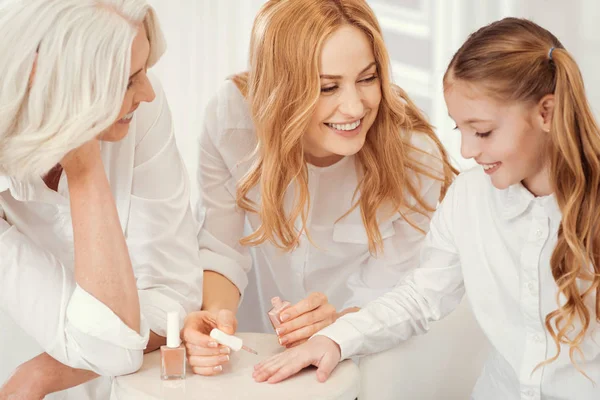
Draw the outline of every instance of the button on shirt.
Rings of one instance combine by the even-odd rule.
[[[360,306],[386,292],[411,269],[417,265],[419,250],[425,236],[398,214],[386,219],[382,208],[379,228],[383,239],[384,253],[376,257],[369,254],[367,233],[363,224],[359,208],[338,221],[350,208],[359,179],[354,156],[346,157],[334,165],[322,168],[308,164],[308,185],[310,205],[306,229],[313,243],[302,233],[297,248],[290,252],[283,252],[268,241],[252,248],[239,245],[240,238],[259,228],[261,221],[257,214],[241,211],[236,205],[236,187],[255,159],[252,155],[257,143],[256,136],[246,100],[232,81],[226,81],[207,107],[204,130],[200,142],[200,160],[198,176],[200,185],[199,219],[204,222],[198,238],[203,268],[221,273],[235,284],[243,294],[243,300],[238,313],[239,329],[263,332],[274,331],[267,317],[271,297],[278,296],[293,303],[300,301],[312,292],[323,292],[338,310],[353,306]],[[414,133],[411,137],[412,145],[424,151],[414,156],[423,164],[431,167],[431,173],[441,177],[441,163],[437,157],[437,149],[433,141],[422,134]],[[438,203],[441,185],[440,181],[421,175],[409,174],[426,202],[433,207]],[[430,215],[409,214],[410,218],[426,232],[429,226]],[[284,199],[285,209],[290,212],[294,199],[294,190],[292,184]],[[250,199],[260,204],[260,192],[255,186],[248,194]],[[301,221],[296,221],[296,230],[302,231]]]
[[[414,335],[426,332],[431,322],[442,318],[458,305],[466,290],[475,316],[492,346],[491,354],[473,391],[473,398],[479,400],[556,400],[560,399],[595,400],[600,399],[600,388],[594,385],[571,364],[568,346],[563,345],[558,360],[537,369],[538,364],[556,354],[555,342],[545,328],[545,316],[558,308],[556,297],[558,289],[551,272],[550,259],[556,244],[561,215],[554,196],[534,197],[521,183],[502,190],[495,189],[481,168],[476,168],[460,175],[435,214],[421,254],[421,265],[407,276],[395,289],[369,304],[361,312],[345,316],[319,333],[339,343],[344,358],[385,350]],[[585,360],[578,360],[581,369],[600,386],[600,326],[594,318],[581,346]],[[590,298],[587,305],[593,310],[596,298]],[[580,290],[585,289],[585,284],[581,281]]]
[[[57,192],[50,190],[40,178],[30,182],[22,182],[6,177],[0,177],[0,325],[0,384],[6,381],[16,366],[45,351],[65,365],[91,370],[101,375],[118,375],[140,365],[150,330],[166,337],[166,311],[179,311],[182,320],[188,312],[201,309],[202,270],[199,264],[197,241],[197,224],[192,216],[189,201],[189,182],[175,142],[170,112],[158,80],[151,78],[157,97],[153,102],[141,104],[130,124],[129,133],[122,141],[114,143],[101,142],[101,154],[129,251],[138,287],[142,317],[141,334],[130,329],[107,307],[76,284],[74,276],[74,247],[67,178],[63,172]],[[78,387],[51,395],[46,399],[107,399],[110,395],[110,378],[102,377]]]

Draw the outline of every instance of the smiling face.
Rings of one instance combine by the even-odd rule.
[[[307,161],[315,165],[324,166],[333,164],[345,156],[355,154],[363,147],[367,133],[375,120],[381,100],[381,88],[371,42],[362,31],[352,25],[344,25],[333,33],[324,43],[320,59],[321,94],[311,119],[309,127],[304,137],[304,148]]]
[[[476,86],[456,79],[446,87],[444,94],[450,117],[454,120],[461,135],[461,153],[464,158],[473,159],[482,166],[496,188],[504,189],[521,181],[534,195],[544,195],[552,192],[550,185],[547,163],[545,163],[544,150],[547,143],[550,118],[545,111],[549,106],[553,106],[553,98],[547,97],[536,104],[521,102],[500,102],[487,95]]]
[[[127,135],[132,117],[141,102],[150,102],[154,100],[155,94],[148,78],[146,74],[147,70],[147,65],[150,49],[150,45],[146,30],[142,24],[139,29],[137,34],[133,42],[131,52],[131,64],[130,77],[128,82],[128,86],[119,115],[115,123],[99,136],[100,140],[112,142],[120,141]]]

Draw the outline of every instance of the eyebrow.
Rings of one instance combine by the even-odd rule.
[[[343,77],[339,75],[320,75],[320,78],[323,79],[342,79]],[[360,75],[364,73],[375,65],[377,64],[375,63],[377,62],[373,61],[357,75]]]
[[[472,118],[467,120],[463,123],[469,124],[485,122],[491,122],[491,120],[485,120],[474,118]],[[450,114],[448,114],[449,117],[454,120]]]

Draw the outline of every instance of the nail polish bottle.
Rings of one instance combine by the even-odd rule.
[[[292,304],[287,301],[282,301],[279,297],[275,297],[271,299],[272,307],[273,307],[268,313],[269,318],[274,328],[277,329],[281,324],[280,317],[280,313]]]
[[[174,380],[185,379],[186,371],[186,352],[185,348],[181,343],[179,325],[179,312],[169,312],[167,315],[167,344],[161,347],[161,380]]]

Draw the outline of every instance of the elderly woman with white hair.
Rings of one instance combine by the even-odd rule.
[[[110,394],[110,376],[131,373],[140,367],[144,351],[153,351],[165,342],[167,311],[179,311],[181,321],[188,312],[201,308],[202,271],[198,261],[197,230],[189,205],[189,182],[175,143],[170,113],[162,89],[146,72],[162,56],[164,45],[154,12],[144,0],[3,0],[0,4],[0,232],[0,398],[107,399]]]

